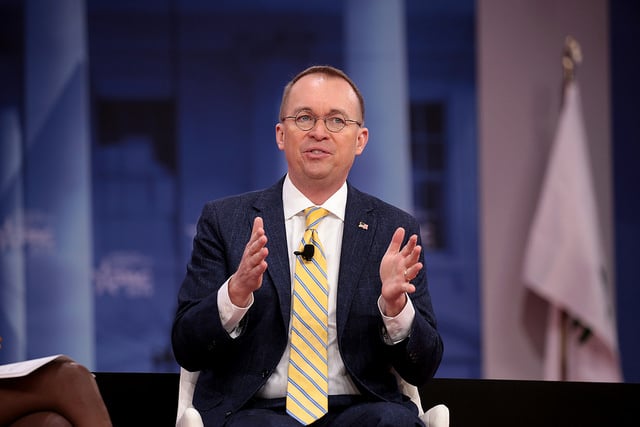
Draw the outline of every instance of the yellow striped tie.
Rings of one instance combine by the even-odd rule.
[[[328,213],[326,209],[315,207],[305,209],[306,221],[306,228],[299,251],[303,251],[304,246],[310,244],[314,246],[313,258],[306,259],[302,254],[296,258],[292,303],[292,319],[291,342],[286,403],[287,413],[306,426],[326,414],[328,406],[328,367],[327,363],[328,311],[328,286],[325,255],[316,230],[317,225]],[[305,255],[309,252],[304,250]]]

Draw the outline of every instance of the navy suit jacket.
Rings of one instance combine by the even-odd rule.
[[[284,220],[281,180],[270,188],[210,202],[205,205],[199,219],[191,257],[178,297],[178,307],[172,330],[173,351],[178,363],[188,370],[201,372],[194,394],[193,406],[201,412],[206,424],[222,425],[226,417],[238,410],[263,386],[276,367],[287,345],[291,306],[291,276]],[[425,267],[413,281],[417,290],[410,296],[416,312],[409,337],[400,343],[391,346],[384,343],[382,335],[384,330],[377,303],[381,290],[379,271],[380,262],[397,227],[402,226],[406,231],[405,240],[412,234],[419,234],[419,226],[413,217],[399,209],[376,198],[361,192],[348,183],[348,189],[338,284],[336,320],[339,350],[347,370],[363,396],[372,401],[407,401],[399,392],[396,379],[390,371],[393,367],[409,384],[422,385],[433,376],[441,360],[443,349],[427,285]],[[243,319],[241,335],[232,339],[222,326],[217,305],[217,291],[237,268],[251,233],[253,221],[256,216],[262,216],[268,243],[268,265],[261,288],[254,293],[254,303]]]

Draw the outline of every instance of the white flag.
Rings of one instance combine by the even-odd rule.
[[[621,377],[612,289],[608,277],[594,192],[588,148],[581,109],[579,89],[573,81],[565,88],[565,97],[539,201],[532,226],[525,255],[524,280],[529,289],[547,301],[549,305],[544,367],[544,375],[547,380],[593,381],[619,382]]]

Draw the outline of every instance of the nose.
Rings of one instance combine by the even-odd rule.
[[[314,124],[314,125],[308,132],[311,134],[317,134],[325,136],[330,132],[326,126],[326,124],[325,119],[321,118],[318,118]]]

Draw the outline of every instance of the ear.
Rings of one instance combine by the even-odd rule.
[[[284,149],[284,144],[285,136],[284,127],[281,123],[277,123],[275,127],[275,132],[277,147],[278,145],[279,150],[283,151]]]
[[[363,127],[359,131],[357,136],[356,145],[356,150],[354,154],[359,155],[363,152],[366,145],[368,141],[368,129]]]

